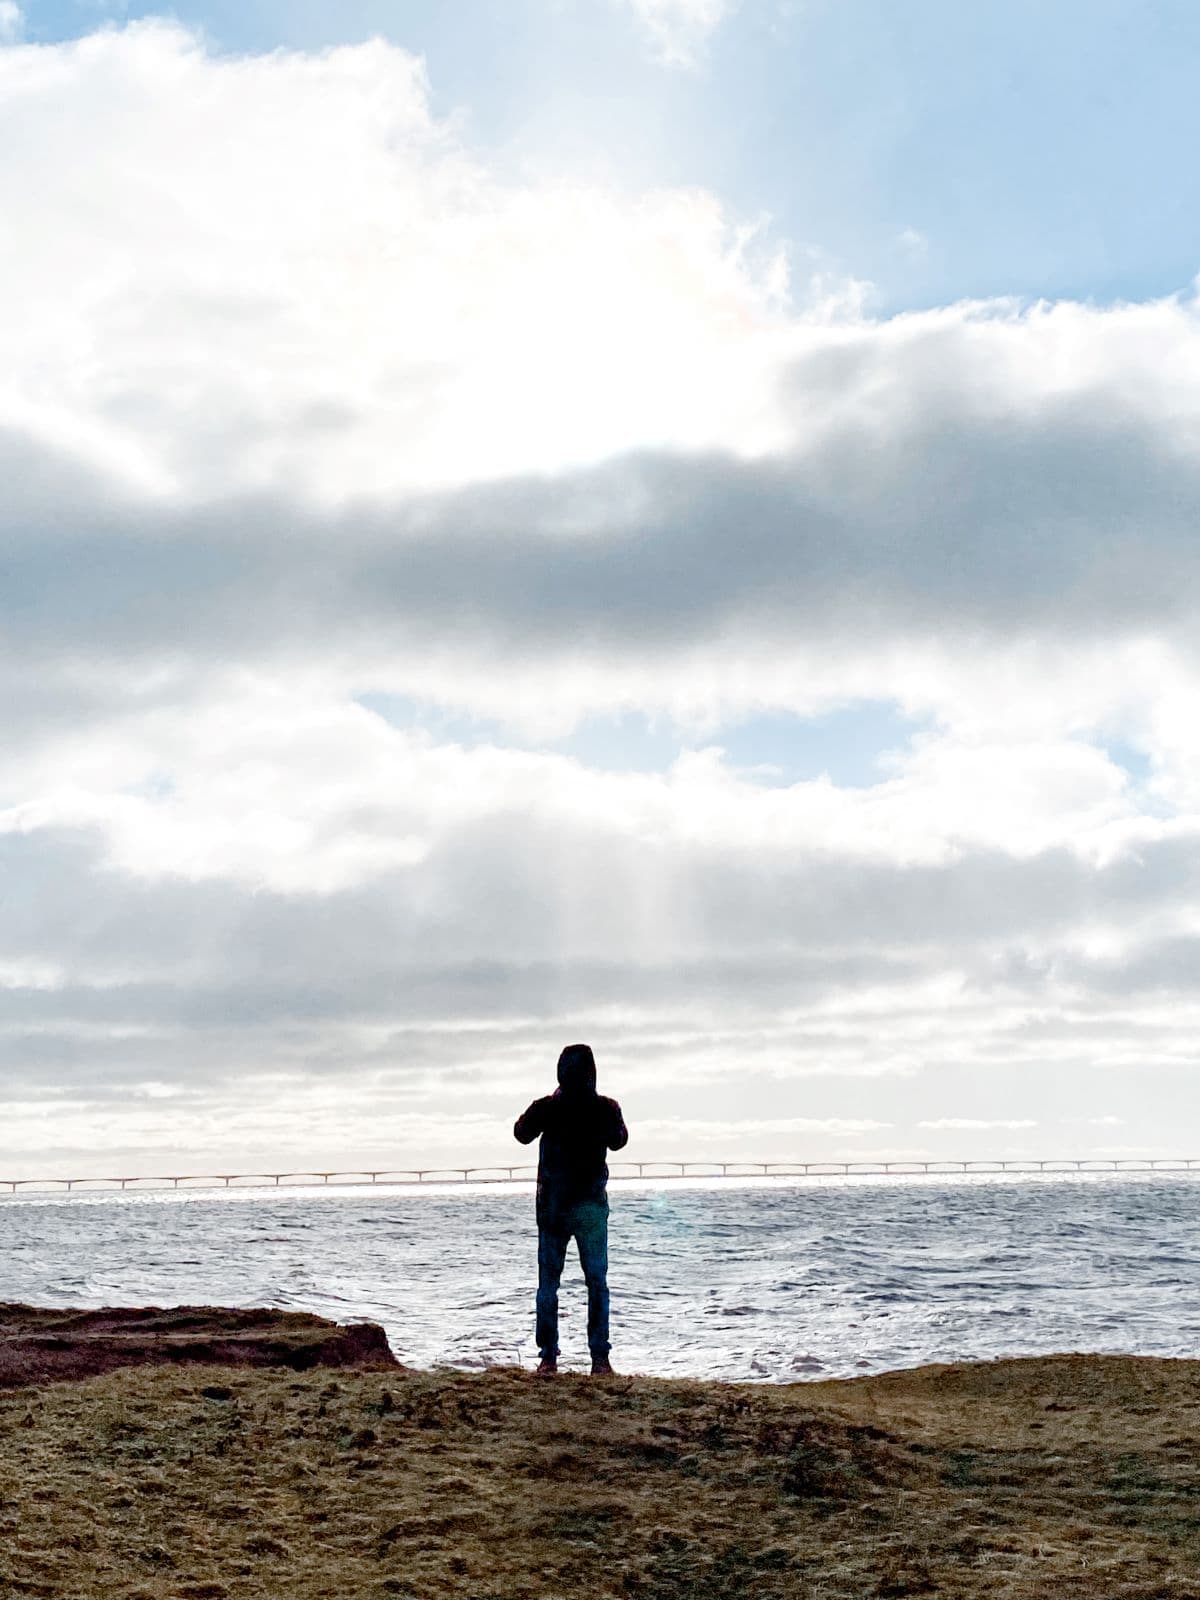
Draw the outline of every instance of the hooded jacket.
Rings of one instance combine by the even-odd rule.
[[[540,1135],[536,1217],[540,1226],[556,1226],[570,1207],[584,1201],[606,1203],[607,1166],[605,1152],[620,1150],[629,1139],[618,1102],[596,1092],[596,1065],[589,1045],[572,1045],[563,1050],[557,1066],[558,1087],[554,1094],[535,1100],[514,1125],[515,1137],[525,1145]]]

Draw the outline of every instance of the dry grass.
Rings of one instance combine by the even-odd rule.
[[[920,1595],[1158,1600],[1200,1596],[1200,1363],[1064,1357],[953,1368],[783,1389],[642,1380],[534,1379],[518,1375],[245,1372],[192,1368],[127,1369],[83,1382],[0,1393],[0,1594],[81,1600],[365,1600],[384,1596],[707,1600],[736,1596],[849,1600]]]

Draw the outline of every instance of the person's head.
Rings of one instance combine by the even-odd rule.
[[[595,1094],[596,1090],[596,1065],[591,1047],[586,1044],[573,1044],[563,1049],[558,1060],[557,1069],[558,1083],[564,1094],[575,1095]]]

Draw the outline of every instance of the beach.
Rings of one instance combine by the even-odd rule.
[[[768,1385],[564,1374],[548,1381],[510,1367],[475,1374],[379,1367],[251,1368],[204,1363],[134,1365],[82,1379],[22,1382],[0,1391],[0,1593],[72,1600],[351,1600],[376,1596],[543,1600],[572,1596],[705,1600],[734,1595],[842,1600],[914,1595],[1180,1600],[1200,1593],[1200,1361],[1066,1355],[930,1367],[848,1380]]]

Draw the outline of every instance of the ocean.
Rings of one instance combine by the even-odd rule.
[[[928,1363],[1073,1351],[1195,1356],[1200,1345],[1200,1178],[1096,1175],[1062,1177],[621,1183],[611,1186],[610,1253],[613,1361],[620,1372],[775,1382],[849,1376]],[[37,1194],[0,1199],[0,1300],[55,1306],[219,1304],[307,1309],[339,1320],[372,1319],[384,1325],[396,1357],[409,1365],[469,1369],[537,1361],[532,1332],[537,1249],[531,1184],[469,1187],[319,1189]],[[585,1292],[572,1249],[559,1298],[563,1368],[587,1367]]]

